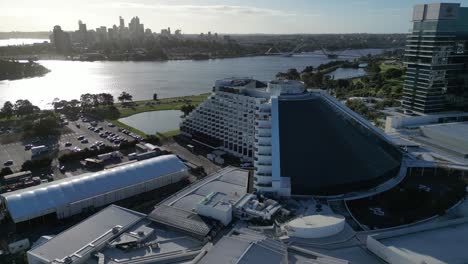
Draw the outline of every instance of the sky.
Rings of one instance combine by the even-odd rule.
[[[279,34],[308,33],[407,33],[410,26],[410,21],[412,14],[412,8],[415,4],[428,3],[423,0],[163,0],[16,0],[12,1],[0,0],[0,31],[4,32],[15,31],[50,31],[54,25],[59,25],[66,30],[76,30],[78,26],[78,20],[82,20],[90,30],[101,26],[109,27],[118,23],[118,17],[123,16],[127,25],[132,16],[139,16],[141,23],[155,31],[159,32],[161,28],[182,29],[182,33],[191,33],[212,32],[237,34],[254,33]],[[468,7],[468,0],[456,1],[442,1],[437,2],[457,2]]]

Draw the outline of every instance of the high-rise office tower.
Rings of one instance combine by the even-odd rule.
[[[51,36],[51,39],[55,46],[58,53],[63,54],[67,54],[71,52],[71,44],[70,35],[66,32],[63,31],[60,26],[56,25],[57,26],[54,26],[53,32]]]
[[[123,30],[125,27],[124,19],[120,16],[119,19],[119,26],[120,30]]]
[[[452,3],[439,3],[419,5],[414,7],[412,32],[408,35],[405,56],[405,61],[407,69],[403,98],[403,108],[421,114],[445,111],[468,111],[468,8],[462,7],[458,4]]]

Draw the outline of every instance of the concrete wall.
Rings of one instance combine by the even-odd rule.
[[[371,236],[367,237],[366,245],[369,250],[378,256],[385,261],[391,264],[400,264],[404,263],[411,264],[420,264],[394,251],[390,248],[389,248],[378,241]]]

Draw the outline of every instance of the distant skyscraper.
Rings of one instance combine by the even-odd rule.
[[[120,30],[123,30],[125,27],[124,19],[120,16],[119,19],[119,26]]]
[[[407,67],[406,78],[404,86],[403,103],[403,108],[419,113],[426,113],[456,110],[468,111],[468,8],[452,3],[441,3],[437,4],[415,5],[413,16],[413,26],[412,33],[408,35],[405,55]]]
[[[138,16],[132,18],[130,24],[129,22],[129,26],[130,38],[134,40],[143,38],[144,34],[144,28],[143,24],[140,24],[140,20],[139,20]]]
[[[86,24],[85,24],[80,20],[78,21],[79,27],[79,31],[82,32],[87,32],[87,28]]]
[[[69,54],[71,51],[71,44],[70,37],[68,33],[63,31],[60,26],[56,25],[53,30],[53,33],[51,39],[53,42],[55,46],[58,53],[63,54]]]
[[[88,42],[87,33],[87,28],[86,24],[84,24],[80,19],[78,22],[79,27],[78,32],[76,32],[78,36],[78,38],[77,40],[81,43],[86,44]]]

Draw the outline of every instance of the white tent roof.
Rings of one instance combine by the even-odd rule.
[[[94,173],[86,174],[67,178],[44,184],[8,193],[1,194],[10,215],[15,223],[25,221],[47,214],[55,212],[56,208],[105,193],[140,183],[145,182],[158,177],[181,171],[186,170],[185,165],[174,155],[167,155],[112,168]]]

